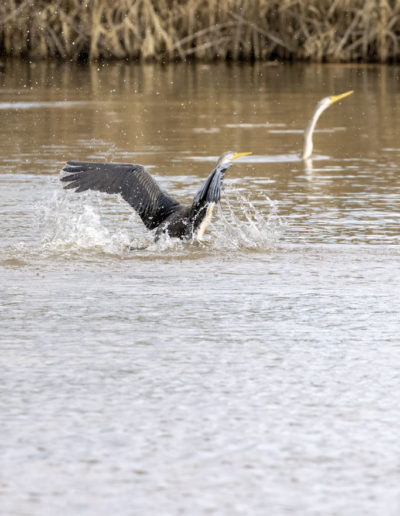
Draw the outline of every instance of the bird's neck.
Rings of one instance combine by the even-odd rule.
[[[232,166],[232,163],[225,163],[217,165],[215,169],[214,168],[214,173],[221,172],[223,175],[224,176],[226,172],[227,169]]]
[[[310,157],[312,153],[313,149],[313,142],[312,138],[315,127],[320,116],[325,109],[325,106],[320,106],[315,112],[312,117],[309,121],[305,130],[304,135],[303,149],[301,158],[306,159]]]

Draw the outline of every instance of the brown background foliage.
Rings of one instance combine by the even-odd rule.
[[[4,56],[14,56],[36,59],[53,57],[75,60],[81,59],[118,58],[168,61],[193,58],[203,60],[229,59],[236,60],[301,60],[321,62],[356,61],[396,61],[399,57],[400,29],[400,0],[147,0],[2,0],[0,7],[0,53]]]

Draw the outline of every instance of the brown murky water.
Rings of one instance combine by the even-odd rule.
[[[400,509],[399,476],[399,289],[400,148],[398,137],[400,106],[399,67],[221,65],[133,66],[119,63],[91,67],[71,65],[27,65],[10,62],[0,74],[0,221],[1,413],[0,505],[2,514],[24,515],[83,514],[266,514],[331,515],[396,515]],[[68,159],[128,161],[148,165],[160,183],[180,200],[189,202],[221,153],[228,149],[254,152],[228,170],[222,203],[203,244],[165,241],[153,245],[152,236],[122,200],[93,193],[79,195],[61,190],[58,172]],[[355,94],[323,114],[317,128],[313,162],[305,164],[299,159],[302,131],[319,98],[354,88]],[[128,251],[131,243],[149,246],[144,251]]]

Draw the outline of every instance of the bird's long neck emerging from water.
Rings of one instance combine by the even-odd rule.
[[[321,105],[317,109],[314,113],[307,126],[304,133],[304,138],[303,149],[301,158],[306,159],[310,157],[312,153],[313,147],[313,143],[312,139],[314,130],[317,122],[320,116],[327,106]]]

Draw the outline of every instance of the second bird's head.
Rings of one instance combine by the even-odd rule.
[[[341,94],[332,96],[325,97],[319,101],[318,105],[316,106],[319,108],[323,107],[322,111],[333,104],[345,98],[353,93],[353,90],[351,90]]]

